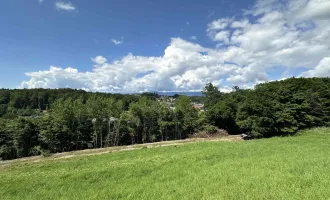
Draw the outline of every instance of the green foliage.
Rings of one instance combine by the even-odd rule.
[[[52,154],[50,150],[48,149],[41,149],[41,151],[40,152],[43,157],[50,157]]]
[[[189,97],[180,95],[175,98],[164,98],[154,93],[146,93],[139,95],[131,95],[96,93],[90,93],[80,90],[65,89],[51,90],[40,89],[26,90],[0,90],[0,158],[5,159],[10,159],[41,154],[43,150],[53,153],[92,148],[97,148],[186,138],[190,135],[207,128],[215,127],[226,130],[230,134],[248,133],[257,138],[287,135],[293,135],[303,129],[320,126],[330,126],[330,78],[292,78],[286,80],[267,83],[257,85],[254,90],[243,90],[235,86],[231,93],[221,93],[218,88],[210,83],[205,86],[204,91],[205,97]],[[205,102],[206,112],[199,111],[193,107],[192,102]],[[41,146],[39,150],[34,148]]]
[[[241,130],[236,121],[238,107],[243,103],[250,92],[249,90],[241,90],[236,88],[234,92],[223,94],[216,104],[207,110],[206,115],[210,123],[222,129],[224,129],[233,134],[237,134],[241,132]]]
[[[146,92],[145,92],[141,94],[142,97],[146,97],[151,100],[155,100],[161,96],[156,93]]]
[[[217,127],[212,125],[207,125],[209,124],[205,125],[204,125],[202,129],[204,131],[208,134],[215,134],[217,131]]]
[[[121,95],[98,93],[88,93],[84,91],[67,89],[51,90],[36,89],[32,90],[0,90],[0,124],[0,155],[2,159],[11,159],[20,157],[54,153],[91,148],[100,148],[104,147],[142,143],[185,138],[197,129],[199,123],[205,123],[205,116],[200,118],[197,111],[192,106],[190,98],[185,96],[180,97],[177,102],[177,109],[173,110],[173,98],[170,104],[164,99],[159,98],[159,95],[152,93],[145,93],[141,95]]]
[[[237,87],[233,87],[233,92],[227,94],[223,94],[213,106],[209,107],[206,112],[209,123],[213,124],[222,129],[226,130],[230,133],[248,133],[255,137],[268,137],[284,135],[292,135],[302,129],[320,126],[326,126],[330,124],[330,78],[292,78],[286,80],[267,83],[257,85],[254,90],[242,90]],[[209,101],[213,101],[213,97],[208,97]],[[208,85],[208,88],[212,87]]]
[[[8,104],[10,101],[10,92],[7,90],[2,90],[4,89],[0,90],[0,104]]]
[[[31,156],[30,152],[38,143],[38,132],[37,127],[34,121],[30,119],[22,118],[21,117],[14,120],[10,121],[7,122],[7,128],[8,132],[12,135],[13,141],[13,146],[15,147],[16,151],[17,157],[22,157]]]
[[[9,107],[5,104],[0,104],[0,117],[3,117],[7,112],[7,108]]]
[[[72,132],[70,129],[67,125],[67,123],[63,118],[59,118],[55,116],[51,115],[47,115],[40,119],[39,125],[40,129],[40,144],[42,149],[48,149],[52,152],[54,153],[58,152],[67,151],[72,141],[71,139],[72,137]]]
[[[191,134],[195,132],[198,128],[198,123],[196,123],[198,120],[198,111],[194,108],[192,107],[192,103],[190,98],[186,96],[180,96],[176,101],[175,108],[175,112],[177,119],[177,121],[181,124],[182,130],[185,134]]]
[[[208,83],[205,87],[203,91],[203,93],[205,96],[205,107],[208,108],[209,108],[216,104],[220,98],[221,98],[222,94],[219,90],[218,87],[215,86],[214,87],[212,83]]]
[[[29,155],[34,156],[40,155],[42,152],[42,150],[40,146],[36,146],[34,147],[30,150]]]
[[[279,81],[268,83],[258,85],[248,96],[247,94],[245,101],[239,106],[237,114],[237,124],[243,129],[256,137],[269,137],[279,135],[290,135],[294,134],[299,130],[312,127],[328,125],[329,124],[330,104],[330,95],[329,78],[313,78],[309,79],[301,78],[292,78],[284,81]]]

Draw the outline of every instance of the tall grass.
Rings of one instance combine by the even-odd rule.
[[[102,155],[79,157],[54,161],[47,161],[36,163],[29,163],[18,164],[8,167],[0,167],[0,199],[328,199],[330,195],[330,129],[315,129],[302,132],[300,136],[236,142],[203,142],[158,148],[125,151]]]

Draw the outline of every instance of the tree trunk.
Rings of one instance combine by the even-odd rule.
[[[95,144],[95,148],[97,148],[97,132],[95,127],[94,130],[94,134]]]
[[[142,143],[145,143],[146,133],[146,125],[144,121],[143,125],[143,127],[144,125],[143,130]]]
[[[100,128],[100,146],[102,149],[103,145],[103,136],[102,125]]]
[[[109,148],[110,144],[110,140],[111,128],[111,122],[109,117],[108,130],[108,140],[107,138],[108,142],[107,140],[108,144],[107,144]]]

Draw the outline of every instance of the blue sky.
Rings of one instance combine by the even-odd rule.
[[[253,29],[252,25],[262,25],[267,31],[267,23],[259,22],[261,18],[269,14],[267,6],[276,11],[286,14],[283,8],[276,9],[274,1],[222,0],[189,1],[185,0],[154,1],[144,0],[139,1],[117,0],[75,0],[67,1],[45,0],[41,1],[37,0],[11,0],[2,2],[0,9],[0,70],[0,87],[12,88],[21,87],[31,88],[36,87],[56,88],[61,87],[73,87],[91,90],[115,92],[128,89],[137,91],[156,90],[198,90],[207,81],[213,81],[221,87],[230,87],[234,84],[244,87],[250,87],[256,83],[283,78],[287,75],[297,75],[317,67],[329,55],[329,49],[319,47],[323,43],[312,43],[310,38],[305,38],[303,42],[309,43],[316,49],[316,53],[310,52],[311,62],[301,62],[291,61],[285,56],[278,61],[274,60],[267,63],[259,61],[249,62],[249,58],[241,60],[240,55],[225,57],[235,47],[243,48],[242,57],[251,56],[247,51],[253,52],[253,60],[256,54],[266,51],[252,45],[257,38],[247,38]],[[329,19],[328,15],[308,15],[309,11],[305,16],[310,18],[291,23],[292,28],[306,21],[314,22],[311,30],[296,32],[300,29],[280,34],[300,34],[299,38],[304,37],[303,32],[322,31],[326,34],[328,29],[319,27]],[[201,51],[206,51],[211,60],[217,59],[210,56],[215,52],[219,54],[219,63],[226,64],[219,68],[214,68],[215,64],[207,64],[203,61],[198,67],[189,67],[199,62],[192,59],[202,55]],[[195,73],[201,68],[225,71],[233,66],[230,62],[237,63],[237,68],[230,73],[212,77],[207,74],[199,78]],[[219,26],[222,19],[228,19],[226,23],[242,22],[246,19],[251,26],[240,27],[239,38],[235,41],[234,33],[236,29],[229,25],[224,32]],[[101,78],[97,84],[90,77],[90,73],[100,72],[105,68],[109,76]],[[185,58],[174,60],[175,55],[170,53],[166,56],[166,49],[185,55],[191,55],[189,59]],[[257,74],[255,80],[240,76],[249,73],[260,72],[260,68],[264,69],[264,74]],[[178,64],[176,73],[163,73],[166,66],[172,66]],[[133,63],[127,66],[123,64],[114,72],[108,72],[116,66],[115,62]],[[276,36],[273,40],[280,38],[275,32],[270,35],[260,33],[260,38]],[[98,56],[105,58],[106,62],[95,63],[92,58]],[[129,74],[130,78],[123,75],[132,68],[135,73]],[[311,9],[308,1],[301,10]],[[153,58],[158,60],[151,63],[144,61]],[[244,10],[249,10],[255,14],[247,15]],[[287,45],[296,39],[288,38]],[[56,67],[56,72],[51,70],[50,65]],[[140,68],[133,65],[141,61]],[[286,15],[285,20],[289,21],[290,15]],[[26,72],[35,72],[27,77]],[[197,50],[198,56],[190,52]],[[142,64],[154,66],[144,68]],[[253,68],[259,62],[262,66]],[[299,57],[299,52],[291,56]],[[163,57],[171,57],[164,62]],[[130,85],[140,85],[136,89]],[[247,39],[250,46],[244,45]],[[66,70],[69,67],[78,71]],[[283,44],[282,50],[288,48]],[[255,13],[264,11],[261,15]],[[275,52],[281,52],[278,47]],[[326,0],[323,7],[328,5]],[[129,54],[134,57],[128,59]],[[314,55],[320,52],[320,56]],[[91,83],[82,84],[87,81]],[[216,26],[212,26],[213,21]]]

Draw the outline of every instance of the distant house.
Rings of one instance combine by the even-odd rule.
[[[204,104],[196,103],[194,103],[193,106],[193,108],[197,109],[201,111],[204,111]]]
[[[166,96],[161,96],[158,98],[157,99],[158,102],[163,102],[167,107],[172,109],[172,110],[176,109],[174,108],[175,102],[176,99],[172,97]]]

